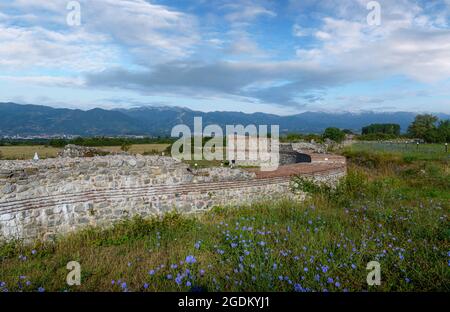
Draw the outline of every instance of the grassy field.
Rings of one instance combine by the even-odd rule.
[[[48,158],[52,158],[57,157],[57,155],[60,150],[60,148],[48,147],[41,145],[34,146],[0,146],[0,159],[32,159],[36,151],[41,159]]]
[[[322,185],[316,185],[300,179],[295,181],[294,188],[309,191],[310,195],[305,202],[282,201],[257,203],[246,208],[218,207],[202,215],[186,217],[173,212],[161,218],[126,220],[109,229],[90,228],[50,243],[37,242],[31,246],[23,246],[19,241],[0,245],[0,290],[19,291],[220,291],[450,291],[450,230],[449,226],[450,190],[450,174],[447,161],[404,161],[399,155],[346,151],[349,161],[349,174],[335,189]],[[67,273],[66,264],[73,259],[81,264],[82,281],[80,286],[67,286],[65,282]],[[381,264],[381,286],[368,286],[366,264],[374,260]]]
[[[129,152],[133,154],[152,154],[164,152],[166,148],[170,146],[170,144],[137,144],[135,145],[131,145]],[[110,147],[99,147],[100,149],[113,152],[120,152],[122,147],[118,146],[112,146]]]
[[[0,146],[0,159],[32,159],[36,151],[41,159],[57,157],[58,152],[61,150],[60,148],[48,147],[41,145],[34,146]],[[135,145],[131,145],[129,152],[133,154],[149,154],[160,153],[164,151],[170,144],[137,144]],[[113,152],[120,152],[122,147],[118,146],[113,146],[107,147],[101,146],[103,147],[97,147],[100,149]]]
[[[418,145],[414,143],[397,143],[375,142],[363,142],[359,143],[355,143],[345,149],[348,151],[353,152],[365,152],[378,155],[383,154],[391,154],[402,158],[407,161],[418,160],[450,160],[450,152],[446,152],[446,148],[444,144],[420,144]]]

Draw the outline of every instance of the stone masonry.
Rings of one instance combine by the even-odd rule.
[[[183,213],[192,213],[204,211],[216,205],[240,205],[259,200],[290,196],[290,173],[303,174],[318,179],[332,182],[346,173],[345,159],[328,163],[319,157],[322,162],[315,171],[314,162],[306,164],[299,164],[287,173],[280,166],[279,173],[265,176],[251,170],[235,169],[223,167],[200,169],[191,169],[185,164],[169,157],[149,156],[110,155],[85,158],[60,158],[32,161],[0,161],[0,239],[49,239],[89,225],[96,226],[109,226],[114,222],[128,217],[160,215],[174,209]]]

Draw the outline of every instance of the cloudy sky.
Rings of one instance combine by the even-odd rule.
[[[181,0],[79,0],[81,23],[77,25],[77,6],[66,0],[1,0],[0,5],[0,102],[8,101],[87,109],[98,107],[110,108],[149,105],[167,105],[182,106],[205,111],[224,110],[251,112],[260,111],[285,115],[305,111],[425,111],[450,113],[450,0],[379,0],[381,22],[376,26],[377,10],[368,0]]]

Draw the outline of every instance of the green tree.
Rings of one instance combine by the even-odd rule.
[[[450,120],[448,119],[446,120],[442,120],[439,122],[438,131],[440,133],[441,139],[440,143],[450,142]]]
[[[342,131],[346,134],[354,134],[354,132],[350,129],[343,129]]]
[[[436,136],[434,132],[438,119],[436,116],[429,114],[425,114],[421,115],[417,115],[412,123],[408,128],[408,133],[411,137],[416,138],[423,139],[427,141],[427,138],[430,139]]]
[[[370,125],[362,128],[362,133],[363,135],[374,134],[386,134],[390,135],[399,136],[400,134],[400,125],[396,124],[372,124]]]
[[[327,138],[336,142],[339,143],[343,141],[345,137],[345,133],[339,129],[334,127],[330,127],[326,129],[325,130],[323,136],[324,140],[325,139]]]

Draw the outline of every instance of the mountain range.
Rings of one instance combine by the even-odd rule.
[[[416,114],[412,112],[369,112],[353,113],[349,112],[339,113],[315,112],[306,112],[289,116],[281,116],[263,113],[256,113],[250,114],[239,112],[225,112],[221,111],[209,112],[202,112],[179,107],[155,107],[149,106],[136,108],[107,110],[99,108],[84,111],[79,109],[55,108],[39,105],[25,105],[13,103],[0,103],[0,136],[78,135],[83,136],[111,136],[134,135],[165,136],[170,135],[172,127],[178,124],[187,124],[192,130],[194,117],[203,117],[203,126],[210,124],[217,124],[225,130],[225,125],[234,125],[241,124],[245,126],[251,124],[280,125],[280,132],[322,133],[326,127],[337,127],[343,129],[348,129],[359,132],[363,126],[373,123],[395,123],[400,124],[402,131],[406,131],[407,127],[413,120]],[[450,115],[442,114],[435,114],[442,119],[449,119]]]

